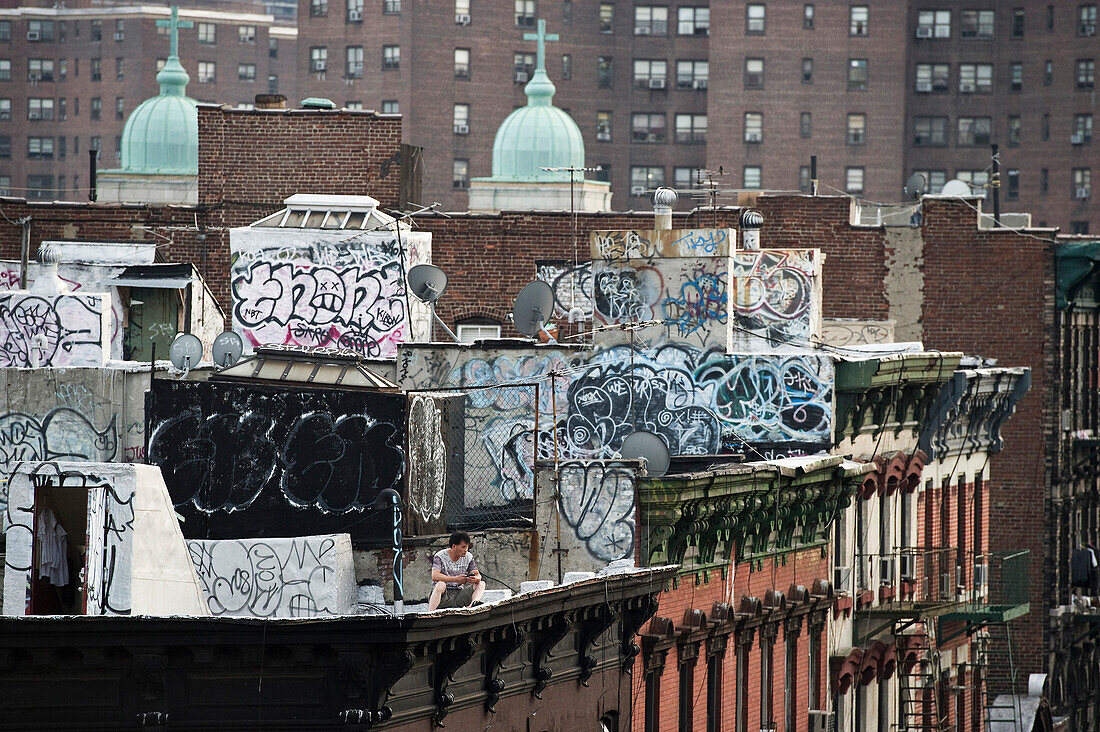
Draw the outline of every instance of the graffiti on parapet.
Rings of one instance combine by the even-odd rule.
[[[615,260],[635,258],[640,259],[648,259],[658,255],[658,249],[656,243],[648,236],[654,232],[632,231],[609,231],[605,232],[596,232],[591,235],[591,241],[592,255],[594,259]]]
[[[640,267],[636,268],[602,265],[593,272],[593,299],[596,316],[602,323],[611,324],[636,322],[654,319],[657,315],[657,307],[664,293],[663,277],[655,267]]]
[[[590,234],[590,254],[593,260],[612,261],[630,259],[713,257],[727,257],[731,238],[728,229],[684,229],[680,230],[616,231],[598,231]]]
[[[560,466],[560,506],[562,515],[592,556],[602,561],[611,561],[633,555],[635,527],[634,510],[635,481],[633,469],[620,463],[612,462],[566,462]]]
[[[775,251],[739,252],[734,255],[732,277],[736,284],[736,296],[733,303],[735,318],[734,324],[740,332],[748,332],[774,341],[773,345],[778,345],[790,339],[805,339],[813,335],[814,278],[817,271],[812,250],[779,250]]]
[[[700,333],[710,323],[726,323],[728,315],[727,277],[723,266],[697,261],[682,271],[678,293],[669,292],[662,302],[662,317],[666,325],[675,329],[676,334],[684,338]]]
[[[593,315],[593,304],[592,263],[588,261],[578,263],[576,266],[562,260],[536,262],[536,278],[550,284],[554,292],[554,318],[565,318],[573,309],[579,308],[582,314],[581,320],[590,320]]]
[[[336,543],[332,536],[322,536],[266,541],[250,540],[188,541],[189,554],[202,585],[211,613],[216,616],[275,617],[311,617],[342,614],[350,610],[340,602],[340,593],[334,586],[338,577]]]
[[[833,346],[843,346],[894,342],[894,321],[857,321],[829,320],[824,322],[822,332],[822,340],[826,343]]]
[[[45,297],[8,292],[0,294],[0,367],[59,366],[87,366],[102,365],[104,358],[103,348],[110,345],[104,341],[103,326],[104,296],[92,295],[64,295]]]
[[[292,528],[297,532],[328,533],[353,523],[352,536],[373,539],[378,521],[348,522],[348,516],[365,516],[381,490],[400,487],[404,474],[404,397],[400,394],[296,391],[191,382],[157,382],[149,411],[149,462],[160,467],[174,503],[184,518],[218,515],[211,538],[276,535]],[[197,526],[184,525],[185,534],[198,530]]]
[[[409,494],[408,501],[410,510],[427,522],[436,520],[442,516],[447,480],[447,450],[443,438],[442,414],[435,400],[431,396],[413,395],[410,400],[409,415]]]

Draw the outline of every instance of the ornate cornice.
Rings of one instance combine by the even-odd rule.
[[[919,448],[934,459],[941,459],[948,455],[960,454],[969,455],[979,451],[996,453],[1004,446],[1000,432],[1002,425],[1013,414],[1016,404],[1030,388],[1031,375],[1030,368],[1005,368],[962,369],[956,372],[948,383],[943,386],[922,429],[919,440]]]

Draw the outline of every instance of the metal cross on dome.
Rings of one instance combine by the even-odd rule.
[[[545,41],[559,41],[559,34],[546,34],[546,21],[540,18],[537,22],[537,33],[524,33],[523,40],[537,40],[536,70],[541,70],[545,72]]]
[[[189,28],[193,27],[193,21],[179,21],[178,16],[179,6],[171,6],[171,16],[169,20],[156,20],[156,26],[169,28],[170,42],[170,48],[169,57],[174,57],[178,58],[178,28]]]

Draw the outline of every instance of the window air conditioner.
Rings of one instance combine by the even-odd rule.
[[[651,89],[664,89],[666,85],[666,80],[663,78],[650,78],[647,86]]]
[[[516,71],[514,74],[514,82],[519,83],[524,83],[528,81],[529,76],[526,71]]]
[[[455,23],[458,25],[470,25],[471,21],[471,17],[470,14],[455,14]]]
[[[469,128],[467,124],[454,124],[453,127],[454,134],[459,135],[467,135],[469,132]]]
[[[1080,29],[1081,35],[1086,36],[1091,36],[1095,35],[1096,29],[1094,24],[1082,24]]]
[[[117,43],[124,40],[124,33],[122,32],[118,32],[114,33],[114,39]]]
[[[348,10],[348,22],[362,22],[363,18],[362,10]]]
[[[1088,199],[1090,196],[1090,188],[1084,187],[1080,188],[1077,188],[1075,192],[1075,198],[1079,200]]]
[[[693,88],[697,90],[708,90],[708,79],[698,79],[693,82]]]
[[[635,35],[651,35],[651,28],[648,26],[636,26],[634,30]]]
[[[960,82],[959,89],[960,93],[974,93],[976,90],[976,86],[974,83],[964,82]]]
[[[326,64],[314,61],[316,62],[311,63],[311,72],[316,73],[321,73],[326,71]]]
[[[37,120],[41,119],[41,112],[37,111],[28,111],[28,120]]]
[[[11,119],[11,115],[10,111],[4,110],[5,111],[0,111],[0,120],[7,120]]]
[[[28,41],[35,42],[40,40],[40,31],[28,31],[26,35]]]
[[[914,577],[914,557],[909,554],[903,554],[899,556],[899,569],[900,579],[904,581],[911,581]]]
[[[812,710],[808,710],[809,723],[808,732],[830,732],[833,713],[826,710]]]
[[[933,37],[933,28],[929,26],[918,26],[916,29],[916,38],[921,39],[929,39]]]
[[[761,142],[762,137],[760,133],[754,132],[748,132],[745,136],[745,141],[751,143],[757,143]]]
[[[611,132],[602,131],[597,133],[595,138],[599,141],[611,141]]]
[[[40,72],[28,72],[28,80],[32,82],[37,82],[42,80],[42,76]]]
[[[916,81],[916,92],[922,92],[927,93],[932,91],[932,85],[931,81]]]
[[[645,195],[646,191],[646,186],[632,186],[630,190],[631,195],[638,196]]]
[[[1084,143],[1084,133],[1075,133],[1070,137],[1071,144],[1076,145],[1080,145]]]
[[[834,588],[839,592],[850,592],[851,588],[851,577],[852,571],[851,567],[845,566],[834,566]]]

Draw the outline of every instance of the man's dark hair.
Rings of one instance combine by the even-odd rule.
[[[450,535],[449,546],[455,546],[465,542],[468,545],[473,545],[469,534],[463,531],[456,531]]]

